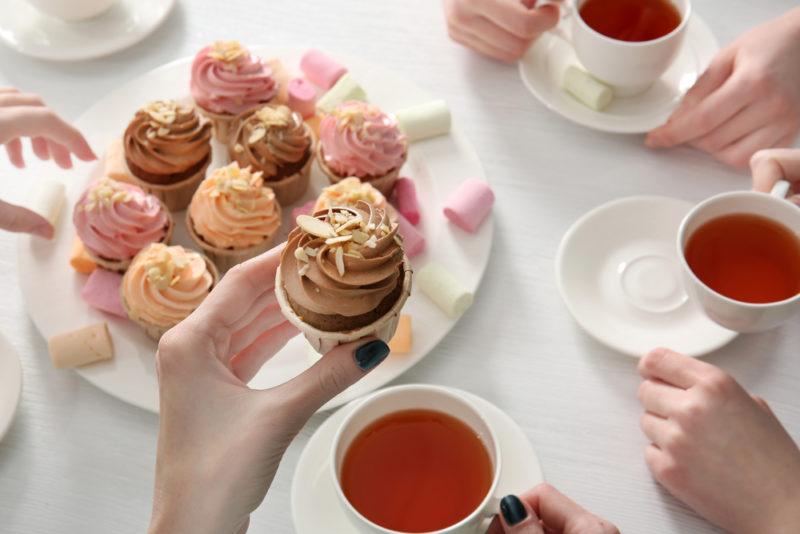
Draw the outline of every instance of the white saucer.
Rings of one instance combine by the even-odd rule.
[[[673,64],[650,89],[641,94],[625,98],[617,98],[602,112],[595,111],[585,106],[561,89],[562,74],[569,65],[581,66],[573,49],[567,42],[551,33],[546,33],[539,38],[519,62],[519,70],[523,81],[534,96],[549,108],[567,119],[590,128],[615,133],[643,133],[663,124],[680,101],[683,95],[703,72],[719,49],[716,39],[708,26],[698,15],[694,14],[689,24],[683,47]]]
[[[575,222],[562,239],[556,258],[556,277],[559,290],[569,310],[579,325],[600,342],[620,352],[637,357],[656,347],[667,347],[690,356],[698,356],[718,349],[736,337],[737,333],[723,328],[709,319],[684,291],[676,247],[676,237],[680,222],[693,206],[688,202],[664,197],[640,196],[620,199],[595,208]]]
[[[339,502],[328,465],[331,446],[336,432],[343,419],[363,400],[358,399],[345,406],[329,417],[310,438],[299,458],[292,481],[291,494],[291,507],[294,526],[296,534],[317,534],[323,532],[342,534],[357,534],[358,530],[347,517]],[[478,408],[494,427],[500,446],[503,466],[514,466],[503,469],[497,491],[499,495],[518,494],[531,488],[544,481],[538,458],[523,430],[505,413],[489,402],[471,393],[453,388],[447,388],[464,396]]]
[[[58,61],[73,61],[90,59],[109,55],[134,45],[149,35],[163,22],[174,6],[176,0],[120,0],[109,10],[94,18],[79,22],[66,22],[42,13],[24,0],[4,0],[4,6],[0,11],[0,38],[10,47],[23,54],[42,59]]]
[[[22,370],[18,355],[13,346],[0,334],[0,441],[8,430],[15,416],[19,402],[22,388]]]

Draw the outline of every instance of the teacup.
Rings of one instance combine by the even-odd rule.
[[[65,21],[71,22],[75,22],[88,19],[99,15],[111,7],[118,0],[28,0],[32,5],[42,12]]]
[[[762,303],[752,303],[735,300],[719,293],[710,287],[693,272],[686,257],[686,247],[690,238],[699,227],[711,220],[725,215],[742,214],[757,215],[778,223],[794,232],[796,237],[800,240],[800,209],[785,198],[789,188],[787,182],[781,181],[775,186],[770,194],[751,191],[741,191],[725,193],[714,196],[695,206],[684,218],[679,228],[677,242],[684,283],[690,298],[694,299],[711,319],[725,328],[744,333],[758,332],[773,328],[788,320],[800,312],[800,293],[780,301]]]
[[[344,420],[336,433],[331,451],[330,468],[337,495],[351,522],[364,534],[405,534],[399,531],[385,528],[371,521],[359,512],[346,497],[341,481],[342,463],[351,444],[367,426],[384,416],[406,410],[434,410],[452,416],[468,426],[481,440],[491,460],[492,476],[490,488],[482,502],[468,515],[455,524],[426,534],[475,534],[484,532],[498,508],[500,496],[496,495],[501,472],[501,454],[496,435],[490,423],[472,403],[459,394],[448,389],[432,385],[404,385],[381,390],[365,398]]]

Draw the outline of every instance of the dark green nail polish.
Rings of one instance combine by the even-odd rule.
[[[388,355],[390,350],[387,344],[381,340],[373,340],[359,347],[355,352],[355,359],[357,364],[362,370],[367,371],[371,370],[383,361]]]
[[[527,518],[528,513],[520,499],[514,495],[507,495],[500,501],[500,510],[507,525],[512,526],[519,524]]]

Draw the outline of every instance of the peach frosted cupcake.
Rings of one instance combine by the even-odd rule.
[[[137,254],[123,278],[121,288],[121,298],[123,306],[129,318],[144,328],[148,335],[156,341],[168,330],[190,315],[208,295],[219,279],[218,271],[212,262],[202,254],[179,246],[168,246],[161,244],[152,244]]]
[[[351,176],[357,177],[363,182],[369,183],[385,195],[389,195],[407,157],[408,145],[406,136],[401,132],[395,119],[373,105],[358,101],[347,101],[337,106],[331,113],[323,118],[320,124],[319,142],[317,146],[317,158],[321,168],[333,184]]]
[[[347,206],[354,207],[360,200],[372,205],[376,208],[388,211],[390,216],[392,215],[391,210],[388,210],[386,199],[383,194],[369,183],[364,183],[356,177],[348,177],[334,184],[323,188],[311,212],[315,212],[338,206]]]
[[[274,192],[280,204],[286,206],[298,200],[308,190],[314,143],[313,134],[300,115],[286,106],[281,105],[275,106],[267,105],[242,116],[240,123],[229,144],[229,155],[232,160],[238,162],[241,167],[251,166],[253,170],[263,173],[264,180]]]
[[[87,254],[96,264],[111,271],[122,272],[126,270],[137,253],[151,243],[169,243],[173,228],[173,222],[169,212],[161,201],[135,185],[122,183],[108,178],[104,178],[89,185],[80,197],[73,210],[73,221],[77,234],[84,246]]]
[[[272,189],[265,187],[262,172],[252,172],[250,167],[241,168],[234,162],[227,166],[217,169],[203,182],[194,195],[187,214],[187,228],[193,240],[215,263],[221,271],[226,271],[233,266],[270,249],[275,243],[281,223],[281,208]]]

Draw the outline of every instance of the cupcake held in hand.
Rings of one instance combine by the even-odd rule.
[[[173,228],[173,222],[168,210],[158,198],[147,193],[135,185],[122,183],[108,178],[104,178],[91,184],[83,193],[74,207],[73,220],[77,234],[84,246],[87,255],[99,266],[112,271],[123,272],[128,268],[133,257],[141,250],[151,243],[169,243]]]
[[[186,249],[180,246],[168,246],[161,244],[152,244],[137,254],[123,278],[121,289],[121,298],[123,306],[130,319],[142,326],[151,338],[158,341],[165,332],[190,315],[208,295],[219,279],[218,271],[212,262],[200,253]]]
[[[241,168],[235,162],[216,170],[203,182],[195,193],[187,213],[187,228],[194,241],[214,262],[220,271],[226,271],[233,266],[270,249],[275,243],[281,223],[281,209],[272,190],[265,186],[261,172],[252,172],[250,167]]]
[[[412,272],[403,250],[403,243],[397,232],[397,224],[391,221],[384,211],[360,201],[355,207],[337,207],[317,212],[312,216],[301,215],[297,219],[298,226],[289,235],[276,278],[276,295],[282,311],[289,321],[299,328],[317,351],[323,353],[340,344],[373,334],[388,343],[396,329],[400,311],[410,293]]]
[[[180,105],[171,99],[152,102],[138,111],[125,131],[124,140],[125,161],[136,183],[144,189],[160,198],[171,211],[182,210],[187,206],[196,187],[204,177],[206,169],[211,161],[211,126],[201,118],[192,107]]]
[[[314,143],[312,132],[299,115],[286,106],[263,106],[243,116],[229,146],[229,156],[242,167],[251,166],[253,170],[263,173],[264,180],[273,189],[280,205],[286,206],[298,200],[308,190]]]
[[[317,157],[321,168],[333,184],[351,176],[357,177],[363,182],[369,183],[385,195],[389,195],[407,157],[408,143],[405,135],[401,132],[395,119],[384,113],[376,106],[358,101],[348,101],[337,106],[330,115],[326,115],[321,121]]]

